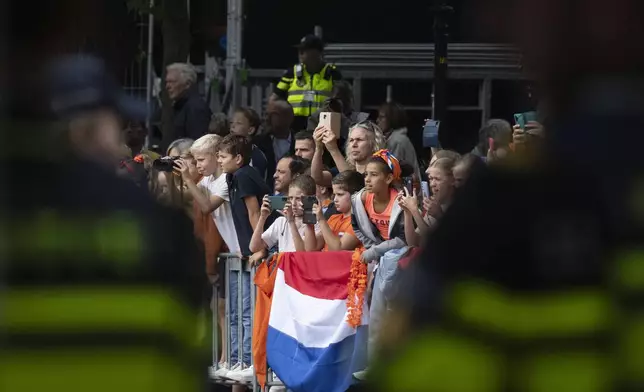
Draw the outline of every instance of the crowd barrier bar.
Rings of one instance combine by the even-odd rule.
[[[242,259],[239,254],[225,253],[220,253],[218,257],[218,263],[225,263],[225,276],[224,280],[225,304],[224,334],[226,343],[226,359],[231,367],[235,364],[230,363],[231,355],[231,334],[230,327],[231,323],[230,300],[230,272],[236,271],[240,272],[237,276],[237,299],[236,303],[237,311],[237,327],[235,332],[237,339],[237,358],[241,361],[243,357],[243,278],[242,272],[250,272],[250,319],[251,333],[253,327],[257,289],[254,282],[256,267],[249,265],[247,259]],[[219,305],[219,292],[222,288],[220,284],[221,278],[213,285],[212,334],[212,367],[215,371],[219,369],[219,327],[219,315],[218,311]],[[225,378],[211,377],[211,381],[217,384],[232,385],[244,385],[252,388],[252,392],[259,392],[261,388],[255,375],[251,383],[242,383]],[[271,386],[283,386],[283,384],[273,381],[272,372],[268,367],[265,392],[269,390]],[[254,365],[253,360],[251,352],[251,365]]]

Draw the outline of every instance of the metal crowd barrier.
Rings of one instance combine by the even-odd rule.
[[[247,260],[241,258],[239,254],[221,253],[217,262],[225,264],[225,283],[223,289],[225,293],[225,325],[223,326],[226,343],[226,359],[231,367],[235,365],[231,361],[231,332],[236,334],[238,361],[243,361],[243,278],[242,272],[249,272],[250,276],[250,324],[252,333],[254,318],[257,289],[254,282],[256,267],[250,266]],[[277,386],[283,387],[282,383],[273,380],[271,369],[267,367],[267,379],[265,391],[261,391],[261,387],[255,375],[251,383],[238,382],[224,377],[214,377],[214,372],[219,369],[219,322],[218,308],[220,299],[219,294],[221,278],[213,286],[212,292],[214,305],[212,311],[212,366],[211,381],[217,384],[230,385],[243,385],[255,392],[268,392],[271,386]],[[240,272],[237,276],[237,304],[230,303],[230,273],[236,271]],[[237,326],[236,331],[231,331],[231,309],[233,305],[237,307]],[[250,365],[254,365],[251,352],[251,361]]]

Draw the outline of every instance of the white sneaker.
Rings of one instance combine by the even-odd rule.
[[[284,386],[272,386],[269,388],[269,392],[286,392],[286,387]]]
[[[224,378],[229,371],[231,370],[227,362],[223,362],[225,363],[219,363],[218,365],[218,369],[215,370],[215,368],[213,365],[210,369],[210,374],[212,378]]]
[[[220,368],[221,372],[217,373],[217,377],[221,378],[225,378],[228,379],[230,374],[234,372],[238,371],[242,369],[242,365],[241,363],[237,363],[231,367],[227,368],[226,369],[225,371],[221,369]]]
[[[354,373],[352,374],[353,378],[359,381],[365,381],[367,377],[368,373],[368,368],[365,369]]]
[[[253,381],[255,377],[254,370],[254,366],[247,367],[249,368],[242,367],[235,371],[231,371],[227,374],[226,378],[242,383],[249,383]]]

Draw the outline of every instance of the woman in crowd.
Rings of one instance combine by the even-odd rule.
[[[392,154],[398,158],[401,163],[405,163],[412,166],[417,177],[420,178],[420,169],[415,149],[413,144],[407,134],[407,117],[404,108],[399,104],[395,102],[387,102],[380,107],[377,122],[385,136],[386,140],[386,147]]]
[[[432,195],[430,198],[423,200],[423,204],[424,216],[418,208],[418,202],[417,195],[400,194],[398,198],[398,203],[404,212],[405,232],[408,245],[413,246],[420,246],[421,239],[425,238],[430,228],[435,225],[437,221],[443,214],[451,203],[455,188],[455,183],[453,174],[453,170],[455,166],[456,160],[451,158],[439,158],[428,168],[427,173],[429,177],[429,183]],[[417,230],[413,227],[417,226]]]
[[[192,218],[193,214],[192,196],[186,187],[177,171],[169,172],[156,170],[153,167],[150,172],[150,186],[152,193],[156,195],[159,201],[164,204],[184,209],[188,215]],[[186,138],[173,141],[167,149],[167,156],[174,158],[180,158],[189,164],[189,175],[196,180],[199,176],[194,160],[190,152],[190,149],[194,141],[191,139]]]
[[[315,179],[317,184],[327,186],[331,184],[332,176],[332,172],[324,170],[322,159],[323,150],[319,147],[324,146],[329,152],[334,161],[337,173],[349,170],[354,170],[360,173],[365,173],[366,167],[374,153],[384,148],[385,142],[383,134],[379,127],[371,121],[363,121],[350,128],[348,138],[345,147],[345,156],[343,156],[338,147],[337,138],[333,131],[324,126],[318,127],[313,134],[316,141],[316,151],[312,161],[311,172],[311,176]]]

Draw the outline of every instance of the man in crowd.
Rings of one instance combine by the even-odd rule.
[[[307,35],[301,39],[300,43],[296,45],[299,55],[299,63],[286,70],[276,86],[271,101],[279,98],[287,100],[292,105],[295,116],[295,128],[299,130],[306,128],[308,117],[319,109],[323,103],[331,94],[334,82],[343,79],[341,74],[334,65],[325,63],[323,57],[324,44],[321,38],[314,35]]]
[[[208,131],[211,118],[211,112],[207,104],[201,97],[197,88],[197,73],[192,65],[185,63],[175,63],[168,66],[166,70],[166,78],[165,83],[168,94],[173,103],[174,117],[174,139],[185,138],[190,138],[195,140],[209,132]]]
[[[305,160],[297,156],[286,156],[279,161],[274,176],[274,188],[275,194],[287,196],[290,185],[293,179],[300,175],[305,173],[310,167],[310,161]]]
[[[267,162],[266,171],[267,178],[272,178],[278,161],[285,156],[293,153],[295,145],[295,140],[293,136],[292,127],[294,118],[292,106],[286,100],[276,100],[269,102],[266,113],[265,126],[265,133],[255,139],[255,143],[264,154]]]
[[[313,136],[313,132],[304,130],[306,131],[301,131],[295,134],[295,140],[294,151],[295,155],[307,160],[311,162],[315,152],[316,145]]]

